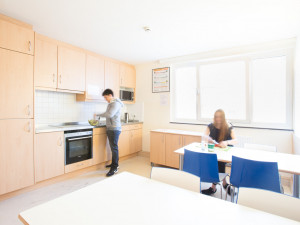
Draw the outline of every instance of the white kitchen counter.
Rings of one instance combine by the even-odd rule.
[[[87,123],[81,123],[83,124],[65,126],[55,125],[36,125],[35,128],[35,133],[44,133],[55,132],[72,130],[89,129],[104,127],[106,125],[92,126]],[[122,123],[122,126],[138,124],[142,124],[144,122],[142,122],[134,121],[136,122]]]
[[[184,130],[168,129],[154,129],[156,130],[151,130],[151,132],[165,133],[174,134],[184,135],[195,136],[203,136],[203,133],[202,132],[188,131]]]

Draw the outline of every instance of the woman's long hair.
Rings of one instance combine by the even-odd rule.
[[[225,112],[221,109],[219,109],[215,112],[214,117],[214,124],[215,128],[217,126],[216,119],[216,115],[217,113],[221,114],[221,120],[222,120],[220,129],[220,133],[218,142],[224,141],[225,137],[225,136],[228,132],[229,128],[225,115]]]

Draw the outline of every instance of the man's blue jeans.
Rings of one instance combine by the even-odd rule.
[[[109,142],[112,154],[112,159],[111,168],[116,169],[118,167],[119,159],[118,143],[119,137],[121,133],[121,131],[117,130],[107,130],[107,135]]]

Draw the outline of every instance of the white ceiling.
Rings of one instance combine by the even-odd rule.
[[[300,0],[0,0],[0,13],[4,14],[34,25],[34,30],[44,35],[79,46],[110,57],[134,64],[166,58],[196,53],[211,50],[292,37],[296,36],[300,30]],[[143,26],[150,26],[152,30],[149,34],[142,30]]]

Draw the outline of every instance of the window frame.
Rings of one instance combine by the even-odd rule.
[[[209,124],[213,120],[210,118],[201,118],[200,73],[200,66],[203,65],[215,64],[228,62],[245,61],[245,76],[246,84],[245,82],[246,102],[246,120],[230,120],[234,125],[239,127],[256,128],[278,129],[291,130],[293,129],[293,80],[294,48],[283,48],[272,50],[252,53],[234,56],[230,56],[219,58],[213,58],[205,60],[195,61],[184,63],[179,63],[171,65],[171,81],[175,83],[171,87],[170,110],[170,123],[202,124]],[[281,56],[286,56],[286,124],[274,123],[261,123],[252,121],[253,115],[253,101],[252,97],[253,91],[252,87],[253,81],[252,60],[275,57],[279,57]],[[175,109],[176,105],[175,98],[176,93],[175,86],[176,80],[174,76],[176,68],[185,67],[188,66],[196,66],[196,78],[197,82],[196,99],[196,120],[192,120],[181,118],[176,118]]]

